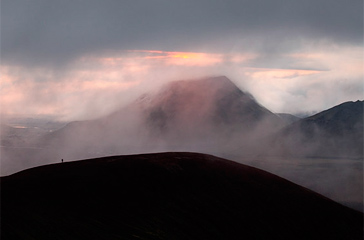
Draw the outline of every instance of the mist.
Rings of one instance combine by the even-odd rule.
[[[240,89],[226,77],[205,77],[205,78],[174,81],[166,83],[159,88],[147,92],[113,112],[92,120],[72,121],[64,126],[56,125],[59,129],[49,132],[19,133],[16,138],[14,133],[2,133],[2,175],[7,175],[23,169],[45,164],[58,163],[62,160],[71,161],[105,156],[160,152],[197,152],[215,155],[260,168],[279,175],[357,209],[362,208],[362,167],[363,151],[362,122],[363,102],[342,104],[329,111],[346,113],[337,115],[335,125],[324,128],[319,124],[323,120],[311,124],[312,120],[327,117],[325,112],[291,123],[259,104],[253,95]],[[27,141],[18,141],[23,138]],[[346,119],[342,123],[341,118]]]
[[[228,76],[242,89],[251,93],[262,104],[272,111],[296,114],[315,113],[344,102],[363,98],[363,67],[362,1],[356,0],[349,4],[339,1],[273,2],[249,1],[230,1],[226,3],[209,3],[204,0],[183,3],[158,1],[154,4],[147,1],[125,3],[90,1],[86,4],[81,1],[57,3],[47,3],[38,0],[32,4],[25,1],[16,2],[4,0],[1,9],[1,82],[0,115],[52,115],[55,119],[67,121],[93,119],[106,115],[129,103],[143,93],[158,88],[168,81],[217,75]]]
[[[60,2],[3,0],[1,6],[0,76],[1,175],[7,175],[35,166],[104,156],[167,151],[188,151],[208,153],[264,169],[302,185],[340,202],[362,210],[363,196],[362,170],[363,150],[362,109],[362,102],[343,106],[328,115],[314,116],[342,103],[364,99],[363,70],[363,1],[355,0],[349,3],[342,1],[238,1],[212,2],[203,0],[195,1],[89,1],[64,1]],[[277,113],[284,113],[304,117],[291,123]],[[200,80],[213,79],[218,76],[227,76],[219,83],[207,84]]]
[[[37,67],[12,66],[3,64],[0,70],[2,75],[1,115],[21,115],[25,116],[52,115],[56,120],[65,121],[94,119],[106,115],[131,102],[142,94],[159,88],[167,82],[183,79],[193,79],[216,75],[225,75],[232,79],[237,86],[243,90],[249,92],[262,104],[274,112],[282,112],[294,114],[315,113],[346,101],[363,99],[362,68],[362,57],[360,48],[345,48],[340,50],[336,49],[329,49],[319,54],[307,52],[293,56],[287,55],[281,57],[282,61],[279,68],[272,68],[267,60],[265,66],[257,67],[257,61],[263,57],[253,52],[245,52],[229,54],[216,54],[185,52],[141,51],[121,52],[112,54],[94,55],[86,56],[74,61],[67,67],[56,69]],[[324,64],[321,69],[311,70],[319,64]],[[289,65],[295,62],[301,65],[294,68]],[[330,53],[335,50],[335,54]]]

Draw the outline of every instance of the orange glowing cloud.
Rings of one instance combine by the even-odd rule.
[[[167,51],[147,50],[130,50],[129,52],[142,54],[141,58],[148,59],[157,60],[161,60],[164,64],[168,65],[187,66],[198,66],[198,67],[215,65],[223,62],[223,54],[216,54],[196,52],[171,52]]]
[[[0,110],[2,114],[45,114],[71,116],[74,109],[84,109],[88,107],[90,102],[94,105],[100,104],[99,114],[105,113],[113,107],[113,103],[112,99],[118,99],[120,94],[138,85],[141,82],[137,80],[132,80],[124,74],[131,74],[138,68],[131,65],[125,66],[118,71],[119,67],[113,64],[119,60],[110,59],[105,61],[105,59],[98,59],[95,63],[95,59],[82,59],[82,63],[78,63],[80,68],[75,68],[68,72],[60,75],[51,73],[46,69],[23,69],[12,66],[0,66],[1,81],[0,88],[1,92],[0,97]],[[105,105],[102,104],[105,99],[109,99],[109,103]],[[42,81],[39,81],[39,76],[43,76]],[[99,63],[104,61],[105,65]]]
[[[319,83],[322,87],[335,89],[327,92],[334,92],[337,97],[343,90],[351,86],[358,86],[357,82],[363,77],[363,68],[362,48],[344,48],[331,51],[311,49],[282,56],[280,68],[266,68],[254,67],[261,56],[257,53],[251,52],[231,52],[223,54],[217,54],[198,52],[163,51],[155,50],[134,50],[93,55],[87,55],[75,60],[70,67],[61,73],[45,68],[29,68],[18,66],[0,66],[0,91],[0,112],[15,113],[38,113],[62,115],[72,117],[87,117],[88,110],[79,113],[80,109],[87,109],[91,107],[90,114],[105,114],[122,101],[126,102],[144,92],[155,89],[170,80],[203,77],[207,75],[216,75],[225,74],[234,79],[241,80],[241,85],[255,96],[260,102],[276,111],[284,109],[285,99],[290,99],[290,103],[306,101],[309,97],[316,98],[314,85]],[[294,94],[298,88],[304,89],[308,97]]]

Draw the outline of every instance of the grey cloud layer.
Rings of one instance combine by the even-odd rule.
[[[180,1],[150,0],[130,1],[79,1],[53,1],[37,0],[31,1],[3,0],[1,6],[1,57],[3,62],[12,62],[24,64],[59,64],[84,54],[108,50],[143,49],[152,49],[190,51],[228,51],[234,47],[239,50],[245,46],[253,47],[260,51],[268,54],[289,49],[293,41],[295,45],[299,39],[305,39],[326,40],[341,44],[361,44],[363,39],[363,4],[362,0],[342,1],[338,0],[332,1],[286,1],[282,0],[276,1],[249,0],[241,1],[210,1],[204,0],[194,1],[190,0]]]

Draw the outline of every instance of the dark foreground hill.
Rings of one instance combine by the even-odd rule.
[[[99,239],[287,239],[362,239],[363,229],[362,214],[338,204],[311,191],[269,173],[250,167],[209,155],[190,153],[162,153],[111,157],[49,165],[26,170],[10,176],[1,178],[2,208],[2,239]]]

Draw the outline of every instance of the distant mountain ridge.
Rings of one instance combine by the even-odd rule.
[[[216,77],[196,80],[171,82],[155,93],[146,93],[130,104],[104,117],[95,120],[72,122],[60,129],[47,134],[39,139],[28,144],[30,137],[26,139],[29,147],[13,144],[23,142],[22,138],[0,139],[6,146],[1,148],[1,175],[7,175],[29,167],[58,162],[62,159],[66,161],[115,155],[172,151],[182,151],[207,153],[245,163],[270,171],[316,191],[349,206],[362,210],[362,190],[363,130],[363,102],[348,102],[307,118],[296,119],[290,115],[275,114],[262,106],[248,93],[242,91],[226,77]]]
[[[276,115],[257,103],[253,96],[242,91],[226,77],[215,77],[198,80],[184,81],[178,81],[169,83],[156,94],[151,96],[149,102],[139,101],[138,103],[143,112],[143,114],[146,124],[151,131],[158,131],[167,135],[173,135],[178,134],[181,138],[184,134],[186,139],[200,138],[196,135],[205,135],[205,138],[217,138],[215,136],[227,138],[233,134],[247,134],[256,127],[263,121],[269,122],[272,124],[271,128],[282,125],[280,118]],[[266,125],[266,131],[271,131],[274,129],[269,129]]]
[[[72,160],[120,154],[130,154],[146,152],[175,151],[189,151],[209,153],[221,156],[229,156],[233,155],[242,158],[254,156],[275,156],[363,158],[362,144],[363,140],[363,123],[362,102],[346,103],[308,118],[298,119],[291,115],[273,113],[257,102],[251,94],[242,91],[231,81],[227,77],[221,76],[192,80],[183,80],[168,83],[158,91],[144,94],[130,104],[104,117],[94,120],[72,122],[60,129],[44,135],[39,139],[39,134],[28,144],[33,137],[26,137],[28,145],[41,150],[35,150],[25,149],[12,143],[20,143],[24,142],[22,138],[17,136],[9,138],[1,136],[1,142],[10,146],[2,149],[2,161],[10,164],[2,164],[11,168],[13,159],[27,159],[25,165],[30,167],[34,163],[54,161],[63,158]],[[312,129],[316,129],[314,134],[309,134]]]
[[[119,153],[154,151],[174,150],[207,151],[212,148],[218,149],[235,148],[237,144],[250,145],[250,138],[256,130],[262,132],[260,139],[284,125],[284,121],[277,115],[262,106],[249,94],[242,91],[226,77],[214,77],[188,81],[186,80],[171,82],[155,93],[145,94],[129,105],[103,118],[91,121],[85,121],[70,123],[64,128],[48,135],[46,142],[54,146],[62,146],[62,144],[68,144],[80,146],[77,151],[83,153],[89,145],[94,151],[114,153],[112,149],[119,149]],[[104,138],[101,143],[93,144],[92,139]],[[250,147],[245,147],[248,151]]]
[[[99,156],[115,154],[177,150],[208,152],[215,154],[232,152],[244,155],[280,155],[328,157],[363,157],[363,101],[344,103],[310,117],[300,119],[288,114],[275,114],[259,104],[253,96],[240,90],[237,86],[226,77],[221,76],[196,80],[183,80],[168,83],[157,92],[144,94],[128,106],[100,119],[70,123],[65,127],[48,135],[44,142],[52,146],[65,146],[64,150],[73,149],[70,153],[74,153],[79,158],[89,157],[98,152]],[[99,137],[104,141],[98,142]],[[85,151],[90,154],[84,156]]]
[[[357,101],[355,102],[346,102],[312,116],[297,121],[283,129],[280,134],[282,134],[274,141],[281,143],[281,147],[287,152],[287,150],[291,154],[310,156],[339,157],[344,157],[363,158],[363,119],[364,101]]]

